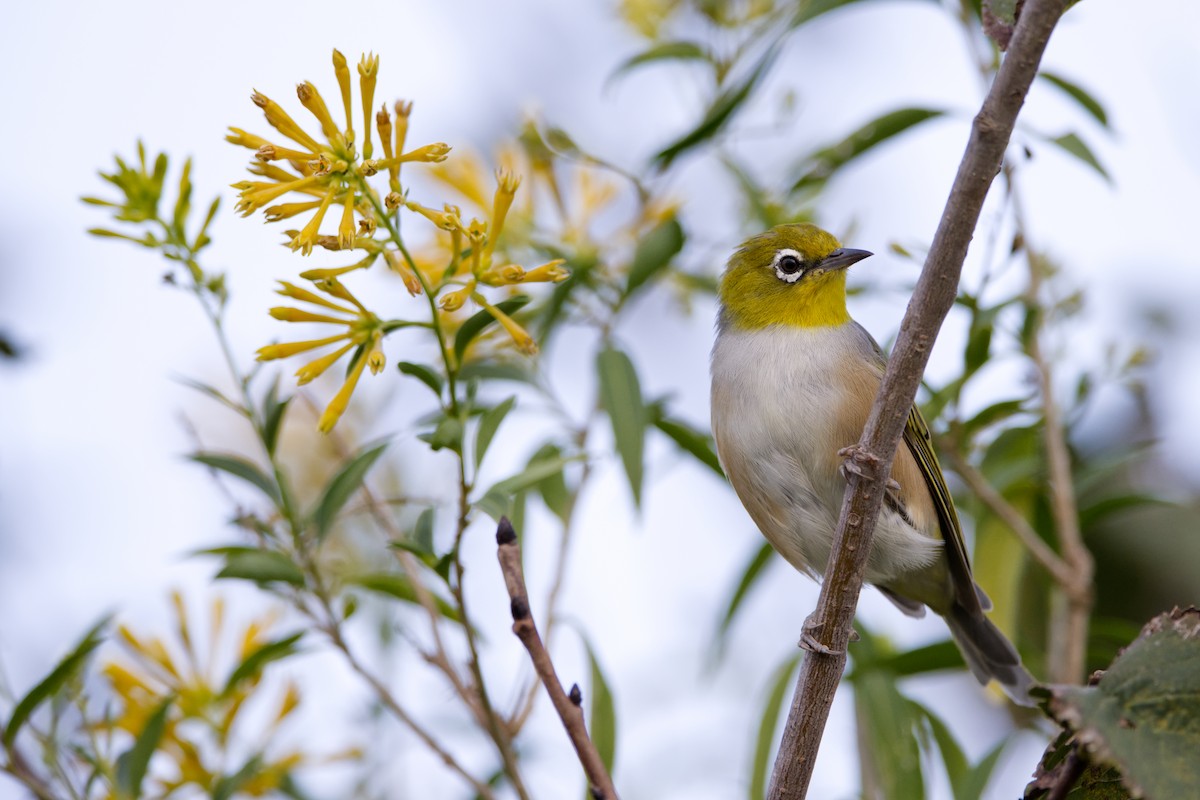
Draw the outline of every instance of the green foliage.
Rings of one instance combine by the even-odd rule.
[[[168,697],[148,719],[143,729],[132,746],[117,758],[117,786],[121,797],[135,800],[142,796],[142,785],[152,756],[159,746],[166,728],[168,716],[175,701],[174,697]]]
[[[629,356],[610,345],[599,353],[596,365],[600,388],[601,403],[611,422],[613,437],[617,451],[620,455],[632,491],[635,504],[640,505],[644,470],[644,445],[647,416],[636,371]]]

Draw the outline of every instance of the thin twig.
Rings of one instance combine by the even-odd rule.
[[[949,437],[943,437],[939,440],[945,445],[939,449],[974,495],[988,507],[1017,537],[1038,563],[1042,565],[1056,582],[1064,586],[1068,585],[1074,580],[1070,565],[1051,548],[1013,505],[990,483],[985,475],[965,457],[956,444],[952,444]]]
[[[970,137],[928,256],[902,324],[888,367],[862,436],[847,464],[851,469],[840,518],[811,631],[828,652],[808,652],[803,662],[772,776],[769,798],[802,798],[806,795],[824,728],[844,668],[853,619],[892,462],[937,333],[955,299],[964,260],[988,190],[1001,165],[1019,111],[1035,75],[1050,34],[1066,6],[1066,0],[1027,0],[1017,23],[1011,45],[979,113],[973,121]]]
[[[577,688],[573,687],[570,697],[563,689],[551,658],[542,641],[531,613],[521,562],[521,554],[515,531],[507,518],[502,518],[497,529],[498,558],[510,598],[514,632],[528,651],[535,670],[541,680],[576,752],[590,785],[591,796],[597,800],[617,800],[618,795],[598,751],[588,734]]]

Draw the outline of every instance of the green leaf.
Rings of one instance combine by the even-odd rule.
[[[418,379],[427,386],[440,398],[444,382],[442,377],[431,366],[404,361],[400,361],[397,365],[400,372]]]
[[[166,728],[169,711],[175,700],[173,695],[164,700],[150,716],[132,746],[117,758],[117,785],[119,797],[123,800],[136,800],[141,797],[143,783],[151,758],[158,747]]]
[[[566,464],[579,460],[581,456],[553,458],[530,463],[524,470],[497,483],[487,490],[480,500],[475,501],[474,505],[497,520],[504,515],[510,500],[514,495],[527,490],[556,474],[560,473]]]
[[[880,795],[887,798],[925,798],[920,749],[914,731],[916,716],[908,700],[899,693],[892,675],[874,668],[865,672],[860,670],[853,683],[857,724],[860,732],[860,757],[865,774],[870,776]]]
[[[304,635],[304,630],[263,644],[248,654],[229,676],[220,695],[226,698],[231,696],[243,681],[257,679],[268,663],[288,657],[298,651],[297,644]]]
[[[872,120],[850,134],[839,143],[817,150],[805,159],[791,188],[792,193],[811,187],[818,187],[826,181],[839,169],[876,146],[921,123],[942,116],[944,111],[917,107],[909,107],[888,112]]]
[[[264,398],[262,411],[263,427],[262,435],[264,444],[269,455],[273,457],[277,446],[279,435],[286,410],[291,398],[278,399],[279,380],[277,376]]]
[[[637,374],[632,363],[626,354],[610,346],[600,352],[597,359],[597,367],[602,405],[611,420],[615,446],[621,457],[633,494],[635,505],[639,505],[643,480],[644,438],[647,418]]]
[[[412,542],[426,553],[433,554],[434,509],[430,507],[423,510],[419,515],[414,526]]]
[[[1094,169],[1107,181],[1111,183],[1111,177],[1088,145],[1076,133],[1069,133],[1048,140],[1085,163]]]
[[[304,575],[293,561],[282,553],[248,548],[243,549],[225,548],[224,558],[226,562],[216,576],[217,579],[238,579],[249,580],[259,583],[282,582],[301,587],[304,583]]]
[[[1025,402],[1023,399],[1014,399],[995,403],[983,409],[963,424],[963,430],[968,440],[991,425],[1001,422],[1020,412]]]
[[[1064,92],[1078,103],[1094,118],[1104,127],[1108,127],[1108,115],[1102,104],[1092,95],[1077,84],[1057,74],[1043,71],[1037,75]]]
[[[676,158],[717,135],[729,122],[737,110],[746,103],[775,60],[780,48],[780,40],[776,40],[764,52],[742,80],[735,84],[727,87],[714,100],[700,122],[690,131],[659,152],[653,160],[660,171],[669,167]]]
[[[254,464],[236,455],[200,452],[191,455],[190,459],[214,469],[237,477],[260,489],[277,507],[281,502],[278,486],[275,481]]]
[[[476,439],[474,456],[475,466],[477,470],[483,460],[492,440],[500,425],[516,403],[516,396],[511,396],[496,406],[488,410],[481,416],[476,434]]]
[[[623,295],[628,298],[655,276],[668,267],[674,257],[682,250],[684,243],[684,230],[673,216],[660,223],[640,240],[633,257]]]
[[[346,578],[346,582],[404,602],[416,605],[420,604],[419,597],[412,583],[404,576],[397,573],[377,572],[357,575]],[[449,619],[457,622],[461,619],[457,609],[442,598],[434,596],[434,603],[440,614]]]
[[[775,733],[782,708],[792,682],[792,676],[800,662],[801,655],[797,654],[789,657],[778,667],[772,677],[766,703],[761,716],[753,754],[750,774],[751,778],[748,796],[749,800],[765,800],[769,776],[771,751],[776,738]]]
[[[616,68],[609,80],[611,81],[636,68],[657,62],[670,60],[683,61],[710,61],[711,57],[706,49],[699,44],[687,41],[670,41],[657,44],[642,52],[629,58]]]
[[[797,27],[814,19],[824,14],[862,0],[808,0],[796,4],[797,10],[790,23],[792,27]]]
[[[230,800],[262,771],[262,761],[260,756],[255,756],[249,759],[235,774],[220,777],[212,788],[211,800]]]
[[[956,793],[955,800],[982,800],[986,788],[992,774],[1007,744],[1007,740],[1002,740],[975,765],[971,768],[962,784],[961,789]]]
[[[484,309],[467,319],[458,330],[455,337],[454,348],[455,357],[461,363],[464,355],[471,342],[496,320],[488,309]],[[527,296],[517,296],[495,304],[497,309],[510,316],[530,302]]]
[[[350,459],[330,481],[324,491],[322,498],[313,513],[313,521],[316,526],[318,542],[322,540],[328,535],[340,511],[362,484],[368,472],[388,445],[384,443],[366,448]]]
[[[589,734],[610,776],[613,774],[617,729],[614,700],[611,690],[589,641],[583,638],[589,661],[591,674],[590,687],[590,714]]]
[[[464,427],[463,422],[457,417],[444,416],[440,408],[434,415],[438,423],[432,431],[418,434],[417,439],[428,443],[433,451],[448,449],[455,453],[462,454]]]
[[[560,470],[537,482],[536,487],[548,509],[562,520],[565,520],[570,508],[571,500],[571,494],[562,471]],[[552,443],[547,443],[532,455],[528,462],[527,467],[532,467],[541,463],[564,459],[562,449]]]
[[[189,156],[185,161],[180,178],[177,197],[172,216],[172,227],[181,243],[186,241],[185,226],[187,217],[190,212],[190,203],[192,188],[190,177],[192,160]]]
[[[886,672],[896,678],[949,670],[960,670],[964,664],[962,658],[953,642],[947,639],[933,644],[895,653],[878,654],[870,665],[871,669]],[[856,662],[855,669],[849,674],[853,679],[859,666]]]
[[[722,643],[742,603],[751,589],[762,575],[767,565],[771,563],[774,551],[769,543],[764,542],[756,550],[742,571],[741,577],[728,602],[724,613],[718,625],[714,640],[718,645]]]
[[[201,393],[206,395],[239,414],[245,417],[249,417],[247,409],[237,402],[233,400],[219,390],[212,386],[190,378],[176,376],[174,380]]]
[[[71,652],[60,661],[49,674],[18,701],[4,728],[3,742],[5,749],[11,748],[21,728],[38,706],[61,691],[79,672],[88,656],[102,642],[102,632],[109,622],[109,618],[105,617],[89,630]]]
[[[945,723],[929,709],[923,705],[914,701],[910,701],[913,708],[924,718],[937,744],[954,796],[955,800],[964,800],[963,790],[970,773],[970,765],[962,749]]]
[[[700,431],[681,421],[657,415],[653,420],[653,425],[672,440],[680,448],[694,457],[721,478],[726,478],[716,453],[714,441],[711,435]]]
[[[465,381],[476,380],[504,380],[536,385],[535,377],[529,370],[517,364],[484,362],[469,362],[458,371],[459,378]]]
[[[1160,615],[1146,624],[1138,638],[1106,669],[1094,687],[1056,686],[1048,688],[1043,706],[1061,724],[1075,731],[1079,740],[1087,741],[1094,763],[1115,766],[1121,773],[1122,781],[1135,795],[1156,798],[1178,798],[1194,796],[1200,781],[1200,724],[1200,611],[1193,607]]]
[[[1109,516],[1125,511],[1150,505],[1170,506],[1171,502],[1147,493],[1131,492],[1106,497],[1096,501],[1081,506],[1079,510],[1079,523],[1081,528],[1086,530],[1105,520]]]
[[[210,243],[211,241],[207,234],[208,229],[219,208],[220,202],[220,198],[218,195],[211,203],[201,227],[196,236],[192,246],[194,251],[198,252]]]

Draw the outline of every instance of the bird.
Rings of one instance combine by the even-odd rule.
[[[797,570],[819,580],[827,565],[845,491],[844,454],[859,440],[886,368],[886,356],[867,330],[849,316],[846,300],[846,268],[872,255],[870,251],[844,248],[834,236],[810,223],[781,224],[746,240],[730,258],[719,283],[716,335],[711,357],[711,422],[719,462],[750,517],[775,550]],[[970,671],[984,686],[994,678],[1013,701],[1030,706],[1029,690],[1036,684],[1013,645],[985,615],[992,603],[974,581],[958,516],[932,444],[929,428],[914,404],[896,454],[866,568],[865,581],[875,586],[907,616],[923,617],[927,608],[943,617]],[[806,620],[801,647],[825,653]]]

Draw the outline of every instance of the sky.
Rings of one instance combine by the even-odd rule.
[[[230,332],[242,362],[278,332],[264,313],[273,280],[294,270],[273,233],[233,215],[231,183],[242,175],[246,154],[221,142],[226,125],[258,125],[251,89],[282,97],[302,78],[328,85],[328,49],[381,54],[380,96],[415,99],[413,137],[484,148],[534,110],[571,131],[587,149],[634,167],[696,117],[696,88],[670,71],[654,70],[609,85],[611,69],[640,46],[604,3],[358,2],[348,20],[322,4],[303,2],[264,8],[232,3],[50,2],[6,9],[11,39],[0,53],[0,105],[9,121],[0,129],[8,179],[0,198],[0,327],[26,350],[22,362],[0,365],[0,605],[0,673],[17,692],[34,683],[90,623],[109,610],[147,628],[166,624],[166,592],[178,586],[200,607],[213,567],[186,554],[230,538],[226,500],[184,455],[194,448],[192,426],[210,441],[234,441],[226,420],[174,378],[220,379],[218,356],[192,300],[159,285],[160,265],[134,248],[92,239],[84,229],[106,221],[76,198],[104,191],[95,173],[142,138],[150,149],[193,156],[197,198],[223,196],[212,256],[235,285]],[[633,513],[617,463],[605,462],[589,496],[568,580],[567,611],[598,645],[617,693],[620,732],[617,779],[631,797],[740,797],[757,713],[770,671],[789,652],[818,591],[810,580],[774,569],[752,599],[723,667],[710,676],[700,664],[720,602],[758,539],[735,498],[710,476],[657,445],[650,452],[652,488],[641,514]],[[1045,65],[1088,86],[1110,111],[1113,133],[1107,136],[1052,91],[1035,90],[1024,112],[1028,135],[1080,131],[1113,176],[1107,183],[1069,157],[1042,148],[1023,178],[1031,228],[1089,295],[1085,328],[1064,346],[1082,363],[1139,334],[1138,306],[1160,306],[1175,317],[1178,333],[1151,368],[1166,425],[1161,449],[1172,469],[1200,481],[1200,427],[1189,422],[1200,387],[1200,321],[1185,304],[1200,293],[1192,224],[1199,189],[1200,53],[1194,45],[1200,10],[1185,0],[1131,7],[1111,0],[1089,0],[1070,11],[1051,42]],[[929,3],[878,2],[830,15],[794,37],[763,94],[770,98],[794,86],[803,130],[814,142],[831,138],[888,107],[918,103],[958,109],[960,115],[875,154],[830,185],[820,219],[881,255],[869,262],[895,288],[916,280],[916,266],[885,253],[888,242],[922,243],[932,236],[979,88],[953,29]],[[707,418],[707,361],[714,308],[704,305],[663,333],[666,299],[648,297],[626,331],[650,395],[672,391],[684,416],[701,425]],[[934,703],[948,690],[968,713],[951,720],[976,759],[1003,732],[1003,717],[965,679],[912,685],[914,695]],[[849,797],[856,784],[849,705],[836,704],[814,785],[814,797]],[[539,759],[541,797],[575,790],[579,780],[551,715],[537,717],[536,746],[563,757]],[[684,173],[685,214],[718,230],[731,205],[702,166]],[[867,592],[862,617],[906,645],[940,638],[938,622],[901,620],[877,594]],[[1043,743],[1025,736],[1007,754],[992,797],[1009,797],[1022,785]],[[906,299],[897,291],[850,308],[881,341],[895,331]],[[479,599],[501,596],[489,535],[481,529],[470,551]],[[314,715],[338,713],[340,698],[360,696],[351,684],[314,698]],[[524,668],[514,643],[493,664],[500,681]],[[499,645],[508,625],[501,602],[480,620]],[[718,265],[735,244],[717,234],[701,248]],[[561,648],[564,674],[586,674],[578,647]],[[332,659],[317,655],[305,668],[349,682]],[[930,373],[947,368],[956,333],[953,322]],[[228,588],[241,613],[252,613],[254,593]],[[551,364],[570,376],[572,353],[558,351]],[[362,402],[383,404],[390,396],[375,388]],[[0,779],[0,800],[21,796]],[[416,798],[426,786],[399,781]],[[541,580],[535,553],[530,581]]]

